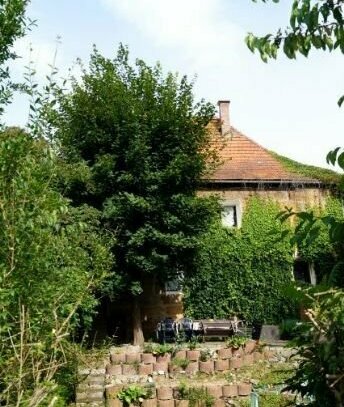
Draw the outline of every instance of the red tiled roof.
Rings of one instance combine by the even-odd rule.
[[[217,150],[221,164],[210,174],[206,178],[210,181],[218,182],[225,181],[263,181],[270,182],[283,181],[312,183],[320,181],[308,178],[298,174],[294,174],[286,170],[280,162],[267,150],[231,126],[231,133],[222,137],[220,130],[220,123],[219,119],[213,119],[209,125],[210,131],[213,137],[213,148]]]

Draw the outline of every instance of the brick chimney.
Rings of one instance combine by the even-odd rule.
[[[229,136],[230,134],[230,126],[229,109],[230,101],[228,100],[221,100],[219,101],[218,102],[219,110],[219,114],[221,125],[221,132],[222,136]]]

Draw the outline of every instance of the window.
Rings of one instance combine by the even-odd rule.
[[[316,275],[314,265],[307,262],[299,258],[298,258],[294,260],[293,272],[295,280],[300,282],[307,283],[312,285],[316,285]]]
[[[182,277],[177,277],[176,279],[170,280],[165,283],[165,294],[168,295],[174,295],[182,293]]]
[[[241,221],[241,214],[240,205],[237,203],[224,203],[222,207],[221,217],[222,225],[225,227],[230,227],[228,228],[236,227],[240,227]]]

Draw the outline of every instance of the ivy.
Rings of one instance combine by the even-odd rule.
[[[232,314],[238,315],[250,322],[257,322],[276,323],[295,314],[295,309],[293,303],[284,297],[284,289],[290,283],[293,260],[293,249],[287,237],[280,239],[281,235],[291,231],[290,223],[281,224],[276,217],[281,208],[277,203],[252,196],[246,206],[241,230],[224,228],[216,221],[209,232],[203,238],[198,255],[196,267],[197,271],[186,279],[184,288],[185,294],[184,302],[187,315],[197,318],[225,318]]]

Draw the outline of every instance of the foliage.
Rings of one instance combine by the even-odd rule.
[[[9,67],[5,64],[10,60],[14,60],[17,56],[12,49],[15,41],[23,36],[32,23],[25,15],[26,8],[30,0],[1,0],[0,5],[0,30],[1,34],[0,39],[0,116],[3,112],[3,106],[9,103],[11,98],[12,92],[17,86],[10,81],[10,74]]]
[[[300,163],[271,151],[270,153],[289,171],[312,179],[318,180],[326,184],[334,185],[338,185],[343,177],[340,174],[332,170],[304,164]]]
[[[299,320],[295,319],[286,319],[281,322],[279,326],[281,339],[284,340],[289,340],[295,337],[296,336],[298,332]]]
[[[307,57],[312,48],[331,52],[337,50],[344,54],[344,31],[343,0],[317,0],[312,2],[311,0],[293,0],[289,21],[290,26],[283,30],[279,29],[276,34],[267,34],[260,37],[249,33],[246,38],[246,43],[248,47],[252,52],[259,51],[261,59],[265,62],[270,58],[276,58],[279,49],[282,49],[284,54],[291,59],[295,59],[298,53]],[[344,100],[344,95],[339,99],[338,104],[341,105]],[[280,0],[272,0],[277,4]],[[268,0],[261,0],[265,2]]]
[[[206,389],[199,387],[188,387],[183,381],[178,387],[179,398],[184,399],[189,401],[189,407],[213,407],[215,400],[215,398],[207,393]]]
[[[344,294],[342,290],[330,289],[323,291],[315,288],[296,292],[299,298],[307,309],[306,313],[310,322],[303,324],[302,332],[295,338],[294,343],[297,347],[297,356],[302,358],[298,369],[293,377],[288,380],[288,388],[302,396],[314,396],[314,406],[342,406],[344,399],[344,346],[343,342],[344,332]]]
[[[148,398],[149,395],[147,389],[137,385],[132,385],[120,391],[117,396],[119,400],[121,400],[125,406],[130,406],[131,404],[138,405],[146,398]]]
[[[239,348],[244,346],[248,340],[248,338],[242,336],[238,336],[234,335],[227,339],[226,343],[227,347],[232,347],[236,349],[240,349]]]
[[[212,357],[212,352],[208,348],[206,349],[202,349],[200,352],[200,361],[205,362],[211,359]]]
[[[262,393],[264,394],[259,394],[259,407],[289,407],[294,405],[293,401],[292,403],[292,398],[280,393]],[[246,400],[241,400],[239,406],[242,407],[249,407],[251,406],[250,401]]]
[[[93,294],[100,286],[112,262],[112,257],[104,240],[98,235],[96,226],[85,208],[72,209],[64,198],[53,188],[56,168],[53,154],[44,141],[35,141],[21,130],[12,128],[0,134],[0,281],[0,401],[6,405],[23,405],[30,400],[29,406],[34,406],[59,397],[54,393],[57,388],[56,378],[59,368],[66,363],[70,348],[68,338],[90,322],[96,302]],[[89,220],[88,224],[84,223],[85,218]]]
[[[208,146],[209,136],[206,125],[214,115],[214,107],[202,101],[195,105],[192,90],[193,84],[186,79],[170,73],[165,76],[159,64],[152,68],[139,59],[131,66],[127,49],[121,45],[114,60],[104,58],[95,50],[91,56],[89,70],[84,69],[81,80],[72,79],[72,91],[65,93],[62,88],[57,91],[58,106],[47,115],[56,132],[55,137],[61,144],[63,158],[69,164],[88,168],[89,182],[79,182],[77,190],[69,189],[71,198],[75,204],[86,203],[102,211],[104,219],[104,227],[115,232],[117,242],[113,247],[117,269],[122,273],[128,289],[133,296],[135,334],[141,329],[139,300],[143,289],[141,283],[145,276],[156,276],[161,282],[194,268],[193,262],[200,234],[207,228],[214,206],[210,200],[197,197],[196,191],[203,175],[215,156]]]
[[[294,308],[292,302],[285,299],[284,288],[290,283],[293,258],[293,250],[287,238],[279,241],[280,233],[291,230],[288,224],[281,225],[275,218],[280,209],[276,203],[253,196],[247,203],[245,210],[241,230],[220,227],[219,222],[214,223],[209,233],[204,236],[197,260],[197,272],[186,278],[184,285],[185,294],[184,303],[187,315],[197,318],[227,318],[234,314],[250,322],[278,322],[294,314]]]
[[[173,358],[172,361],[173,366],[180,367],[184,370],[186,369],[190,362],[189,359],[181,358]]]
[[[158,356],[159,355],[164,355],[167,353],[172,353],[174,350],[174,346],[170,344],[166,343],[161,344],[149,342],[144,345],[144,353],[151,353]]]

